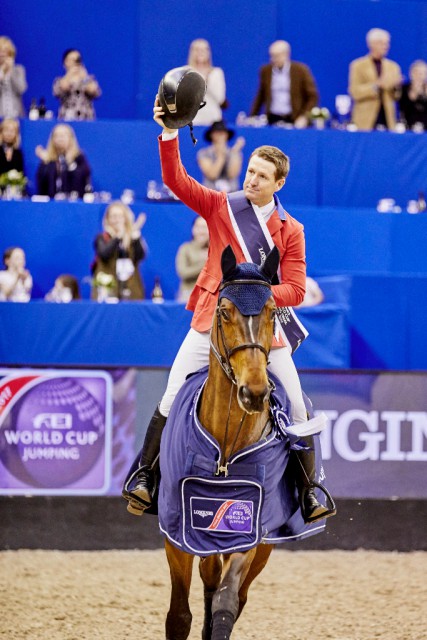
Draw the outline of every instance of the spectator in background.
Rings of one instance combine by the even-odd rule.
[[[26,268],[26,258],[23,249],[19,247],[10,247],[4,251],[3,258],[5,269],[0,272],[0,301],[27,302],[30,300],[33,283],[30,272]]]
[[[293,124],[297,128],[304,128],[308,126],[309,122],[308,114],[313,107],[318,105],[319,97],[315,80],[308,66],[302,63],[291,60],[291,48],[289,43],[283,40],[279,40],[272,43],[269,48],[270,63],[261,67],[259,74],[259,85],[257,93],[251,108],[250,115],[254,116],[259,114],[264,106],[269,126],[281,122]]]
[[[427,63],[423,60],[416,60],[410,65],[409,72],[410,81],[402,85],[402,90],[399,105],[401,118],[409,129],[422,125],[423,130],[427,130]]]
[[[90,167],[85,156],[79,147],[74,131],[70,125],[60,124],[54,127],[49,138],[46,150],[39,144],[35,150],[36,156],[41,160],[37,172],[38,194],[54,198],[58,193],[66,196],[73,195],[82,198],[86,190],[91,189],[91,172]]]
[[[22,95],[27,90],[27,86],[25,68],[21,65],[15,65],[16,51],[15,46],[11,39],[5,36],[0,36],[0,118],[15,118],[25,116],[25,112],[22,99]]]
[[[102,222],[103,232],[97,235],[94,242],[96,257],[91,269],[95,280],[92,292],[92,298],[97,299],[98,295],[96,284],[97,276],[101,273],[112,278],[111,295],[120,299],[135,300],[142,300],[145,296],[144,287],[139,269],[139,263],[145,258],[147,251],[146,244],[141,235],[141,230],[146,220],[146,215],[141,212],[136,220],[132,211],[129,207],[120,201],[114,201],[107,207]]]
[[[244,147],[245,139],[239,136],[233,146],[228,145],[229,140],[234,137],[234,131],[228,128],[223,120],[212,124],[207,130],[204,135],[205,140],[211,145],[201,149],[197,155],[197,161],[200,169],[203,175],[203,184],[208,187],[220,191],[230,192],[239,190],[239,178],[242,168],[243,156],[240,150]]]
[[[63,53],[62,62],[66,72],[64,76],[55,78],[53,85],[53,95],[60,100],[60,106],[57,118],[69,121],[78,120],[94,120],[96,116],[92,101],[101,95],[101,90],[95,76],[89,75],[83,63],[81,53],[76,49],[68,49]]]
[[[374,28],[367,32],[366,40],[369,51],[368,55],[359,58],[351,62],[349,70],[349,93],[353,99],[352,122],[361,130],[371,130],[377,127],[382,127],[394,130],[396,123],[396,102],[402,81],[401,69],[397,63],[386,58],[390,45],[390,34],[382,29]]]
[[[78,281],[75,276],[68,274],[62,274],[56,278],[53,289],[48,292],[45,297],[46,301],[58,303],[68,303],[74,300],[80,300],[81,298],[80,290]]]
[[[306,289],[303,301],[297,307],[306,307],[318,305],[324,301],[324,295],[319,285],[314,279],[310,277],[306,277]]]
[[[15,170],[24,174],[24,161],[22,151],[20,147],[21,143],[20,128],[19,120],[7,118],[0,123],[0,175],[4,174],[11,170]]]
[[[210,45],[208,41],[204,39],[196,39],[191,43],[188,58],[188,65],[195,69],[205,78],[207,87],[205,97],[206,105],[198,111],[193,121],[193,125],[210,125],[214,122],[222,119],[222,110],[226,105],[226,86],[224,74],[221,68],[213,66]]]
[[[196,283],[198,277],[207,259],[209,243],[209,233],[207,224],[204,218],[198,216],[193,220],[192,231],[192,240],[184,243],[179,247],[176,257],[175,263],[177,273],[180,279],[180,284],[177,299],[180,302],[187,302]]]

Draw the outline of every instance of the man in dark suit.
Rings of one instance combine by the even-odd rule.
[[[319,96],[314,78],[308,66],[302,63],[291,60],[291,49],[289,43],[283,40],[279,40],[271,44],[269,52],[271,63],[261,67],[259,78],[259,87],[250,112],[251,116],[258,115],[263,105],[270,125],[280,122],[290,123],[299,128],[305,128],[309,121],[307,115],[312,108],[318,105]]]

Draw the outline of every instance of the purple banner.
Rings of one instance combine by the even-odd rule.
[[[107,493],[111,483],[111,449],[112,387],[111,376],[105,372],[93,371],[40,370],[9,369],[0,371],[0,494],[44,494],[48,495],[67,494],[78,495]]]
[[[154,401],[154,386],[138,384],[139,372],[135,369],[115,369],[108,373],[97,371],[26,369],[2,369],[0,376],[0,494],[19,494],[120,495],[123,481],[143,438],[143,433],[137,434],[136,426],[147,423]],[[301,373],[302,386],[314,404],[315,413],[324,412],[330,422],[321,437],[323,458],[328,487],[335,498],[427,498],[427,373],[359,373],[334,371]],[[217,511],[198,505],[197,511]],[[145,381],[150,372],[144,371]]]
[[[321,437],[322,451],[328,486],[334,497],[357,498],[427,498],[426,470],[427,472],[427,373],[381,373],[377,374],[342,372],[300,374],[303,388],[311,399],[317,413],[324,412],[330,421]]]

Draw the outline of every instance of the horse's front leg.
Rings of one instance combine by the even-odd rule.
[[[202,640],[211,640],[212,626],[212,599],[221,582],[222,568],[222,562],[219,555],[211,555],[200,560],[199,569],[200,574],[204,587],[204,623],[202,633]]]
[[[212,605],[212,621],[213,619],[211,640],[229,640],[234,624],[239,612],[239,590],[247,575],[252,561],[256,553],[256,547],[244,553],[236,553],[225,556],[224,560],[223,577],[220,585],[213,598]]]
[[[165,548],[170,570],[171,582],[171,595],[170,606],[166,620],[166,640],[186,640],[190,633],[192,619],[192,615],[189,606],[189,596],[192,574],[192,568],[194,556],[188,554],[174,547],[166,539]]]
[[[250,565],[249,569],[239,591],[239,611],[236,619],[239,617],[247,601],[247,597],[249,588],[252,583],[262,570],[263,570],[267,563],[274,546],[266,544],[261,544],[256,549],[256,553],[254,558]]]

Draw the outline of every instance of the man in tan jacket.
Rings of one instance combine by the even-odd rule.
[[[374,28],[367,33],[366,38],[369,54],[351,62],[349,72],[349,92],[353,99],[352,122],[361,130],[371,130],[379,126],[394,130],[396,123],[396,100],[399,96],[399,92],[402,81],[401,69],[397,63],[386,58],[390,45],[390,34],[385,30]]]

